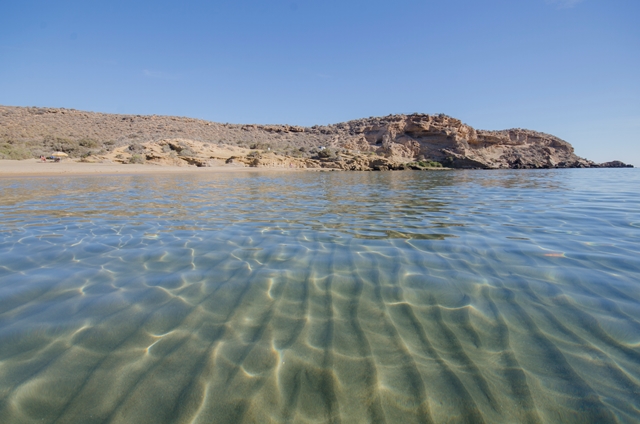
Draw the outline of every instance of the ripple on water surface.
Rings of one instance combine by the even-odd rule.
[[[640,202],[637,191],[640,176],[636,170],[566,170],[562,171],[498,172],[309,173],[0,179],[0,422],[185,422],[471,422],[637,422],[640,418]]]

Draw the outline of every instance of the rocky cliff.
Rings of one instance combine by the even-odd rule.
[[[223,160],[248,166],[277,166],[320,167],[349,170],[422,168],[436,163],[455,168],[517,168],[621,167],[628,165],[617,161],[600,165],[575,155],[573,147],[567,142],[548,134],[522,129],[495,131],[477,130],[450,116],[421,114],[374,117],[325,126],[302,127],[287,125],[249,125],[223,124],[181,117],[104,114],[69,109],[8,107],[0,106],[0,158],[25,158],[60,150],[76,157],[100,159],[110,157],[117,151],[121,161],[126,161],[137,155],[142,159],[161,163],[169,159],[190,165],[203,166],[210,159],[220,159],[207,154],[207,145],[230,146],[247,149],[249,153]]]
[[[547,168],[570,167],[591,167],[598,166],[593,162],[576,156],[573,148],[569,143],[551,135],[529,130],[517,129],[498,131],[476,130],[457,119],[442,115],[413,114],[415,115],[393,115],[381,118],[364,119],[331,126],[330,131],[334,136],[334,144],[354,148],[370,148],[374,147],[386,157],[413,159],[422,157],[440,162],[447,166],[457,168]]]

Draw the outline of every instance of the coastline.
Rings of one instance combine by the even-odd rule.
[[[204,174],[219,173],[294,172],[354,172],[350,170],[335,168],[307,167],[297,167],[291,168],[267,163],[259,166],[250,166],[238,164],[219,164],[203,167],[193,165],[181,166],[155,163],[137,164],[86,162],[80,162],[73,159],[67,159],[57,163],[49,161],[44,163],[36,159],[14,160],[0,159],[0,178],[25,177],[72,176],[111,175],[173,174]],[[419,169],[423,172],[430,172],[445,171],[453,169],[447,167]],[[621,168],[614,166],[609,166],[609,168]],[[370,172],[374,170],[370,169],[363,172]]]
[[[208,173],[266,172],[274,172],[329,171],[326,169],[293,168],[273,167],[252,167],[233,165],[223,165],[207,167],[140,164],[96,163],[87,163],[65,160],[57,163],[51,162],[41,162],[36,159],[28,159],[24,160],[0,160],[0,178],[7,177],[67,176],[112,175],[155,174],[170,173],[174,174],[195,173],[203,174]]]
[[[0,141],[0,158],[17,160],[50,156],[55,152],[86,162],[127,164],[127,173],[140,172],[128,164],[152,164],[168,166],[223,167],[230,165],[252,168],[320,168],[350,171],[422,170],[432,167],[460,169],[528,169],[633,167],[620,161],[597,163],[576,155],[571,144],[553,135],[519,128],[496,131],[475,129],[455,118],[444,115],[415,114],[365,118],[330,125],[307,127],[286,125],[224,124],[183,117],[103,114],[69,109],[0,106],[0,127],[4,128]],[[65,174],[73,171],[61,171],[59,167],[44,171],[39,168],[28,171],[15,169],[0,174]],[[119,167],[111,170],[118,174],[124,171]],[[160,172],[175,172],[167,167]]]

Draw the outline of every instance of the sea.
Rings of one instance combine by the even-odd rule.
[[[0,423],[617,423],[640,422],[640,171],[636,169],[564,169],[560,170],[468,170],[373,172],[257,172],[28,177],[0,177]]]

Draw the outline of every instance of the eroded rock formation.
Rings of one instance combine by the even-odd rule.
[[[575,155],[573,147],[569,143],[554,136],[530,130],[514,129],[499,131],[476,130],[457,119],[442,115],[433,115],[415,114],[413,115],[395,115],[382,118],[372,118],[348,122],[331,127],[336,134],[336,144],[348,146],[355,144],[362,145],[364,140],[368,146],[376,146],[376,151],[396,160],[404,158],[413,159],[420,157],[440,162],[449,167],[460,168],[540,168],[593,167],[599,165]]]

